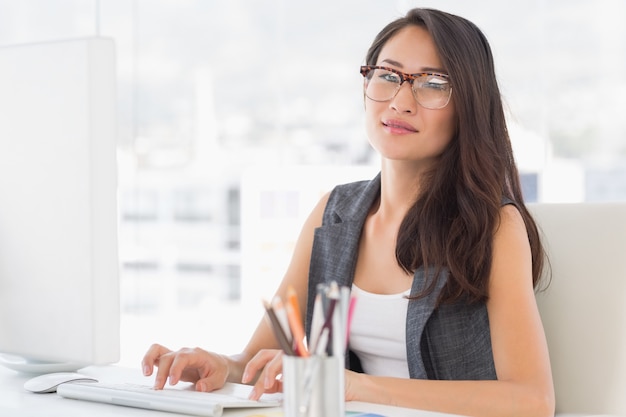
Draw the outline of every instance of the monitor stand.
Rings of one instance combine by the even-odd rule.
[[[74,372],[89,365],[87,364],[82,364],[66,362],[50,362],[35,360],[31,360],[14,355],[4,354],[0,354],[0,365],[18,372],[34,374],[42,374],[58,372]]]

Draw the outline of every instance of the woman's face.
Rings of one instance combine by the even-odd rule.
[[[395,161],[414,162],[417,168],[426,168],[433,163],[451,141],[455,131],[454,91],[448,105],[440,109],[427,109],[418,104],[413,95],[410,83],[406,81],[393,99],[385,102],[376,102],[366,97],[366,128],[370,143],[381,155],[384,159]],[[422,27],[410,26],[401,30],[386,42],[381,50],[376,65],[390,67],[406,73],[436,72],[446,74],[430,34]]]

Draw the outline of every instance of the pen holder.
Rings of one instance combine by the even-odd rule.
[[[316,355],[308,357],[290,356],[286,354],[283,358],[283,405],[284,417],[344,417],[345,410],[344,375],[343,357],[333,356],[322,356]]]

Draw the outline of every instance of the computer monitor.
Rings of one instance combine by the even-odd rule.
[[[0,47],[0,343],[1,363],[19,371],[38,373],[76,370],[88,365],[119,362],[120,336],[119,266],[117,248],[116,88],[115,47],[111,39],[92,38]]]

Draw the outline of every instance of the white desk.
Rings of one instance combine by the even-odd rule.
[[[70,417],[137,416],[142,417],[171,416],[181,416],[176,414],[96,403],[66,399],[55,394],[35,394],[24,390],[23,383],[33,375],[19,373],[0,366],[0,416],[23,417]],[[131,369],[114,366],[90,367],[78,371],[87,375],[93,376],[102,381],[151,383],[153,379],[143,377],[138,369]],[[387,417],[451,417],[452,415],[359,402],[348,402],[346,406],[347,411],[359,411],[377,413]],[[224,412],[224,417],[247,417],[257,416],[278,417],[282,416],[282,409],[229,410]]]

